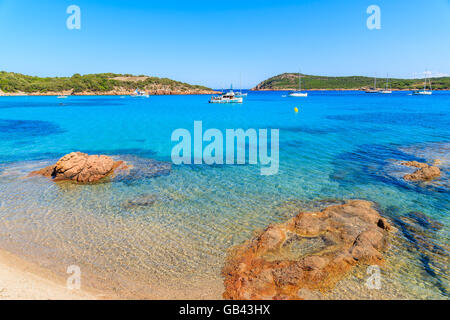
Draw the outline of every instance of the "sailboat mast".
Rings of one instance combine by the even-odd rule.
[[[301,91],[301,83],[300,70],[299,71],[299,75],[298,73],[299,79],[299,91]]]
[[[426,90],[427,75],[427,74],[425,71],[424,87],[424,90]]]
[[[240,75],[240,93],[242,93],[242,72]]]

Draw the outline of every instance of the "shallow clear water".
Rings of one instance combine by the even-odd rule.
[[[411,96],[404,92],[395,92],[390,95],[373,95],[357,92],[310,92],[307,99],[283,97],[283,92],[250,92],[243,105],[216,105],[207,103],[208,96],[153,96],[148,99],[112,97],[70,97],[62,102],[54,97],[0,97],[0,246],[62,274],[72,264],[80,266],[83,274],[82,284],[111,291],[125,297],[172,298],[220,298],[223,290],[221,272],[228,248],[245,240],[269,224],[286,220],[301,209],[314,209],[336,200],[357,198],[375,201],[380,209],[397,227],[383,272],[382,290],[365,289],[365,269],[357,270],[329,293],[328,298],[448,298],[449,282],[448,263],[450,199],[448,178],[450,162],[450,92],[435,92],[428,97]],[[107,154],[140,162],[150,158],[170,162],[172,130],[186,128],[192,132],[194,120],[203,120],[203,129],[280,128],[280,167],[277,175],[262,176],[258,165],[191,165],[173,166],[170,174],[91,185],[55,184],[42,177],[25,178],[29,171],[46,166],[70,151]],[[404,182],[400,176],[413,170],[398,165],[397,160],[431,161],[441,159],[442,178],[431,183],[415,184]],[[442,224],[440,228],[402,224],[410,212],[420,212]],[[152,199],[148,205],[127,205],[131,202]]]

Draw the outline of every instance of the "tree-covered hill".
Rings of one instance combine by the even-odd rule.
[[[10,72],[0,71],[0,89],[3,93],[10,94],[18,93],[35,94],[44,94],[66,92],[73,94],[81,94],[85,93],[92,94],[104,94],[116,92],[120,94],[134,91],[136,88],[154,94],[159,94],[170,93],[174,94],[187,93],[206,93],[213,90],[206,87],[184,83],[166,78],[162,78],[145,76],[135,76],[128,74],[115,74],[111,73],[91,74],[83,75],[75,74],[71,77],[41,77],[31,76]]]
[[[333,90],[343,89],[348,90],[352,89],[356,90],[368,88],[374,86],[374,78],[359,76],[331,77],[307,75],[301,74],[302,84],[302,89],[325,89]],[[284,73],[268,79],[260,83],[253,89],[256,90],[288,90],[297,89],[299,84],[298,73]],[[389,79],[390,88],[394,89],[403,90],[411,90],[417,88],[423,88],[424,83],[424,79],[395,79]],[[450,90],[450,77],[441,77],[439,78],[431,78],[432,90]],[[377,88],[384,88],[386,83],[386,79],[381,78],[377,80]]]

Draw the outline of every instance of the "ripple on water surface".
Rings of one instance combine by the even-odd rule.
[[[366,199],[376,202],[380,211],[400,229],[393,237],[391,250],[386,253],[387,261],[382,270],[382,290],[369,290],[365,287],[366,269],[362,267],[340,283],[327,298],[447,298],[448,286],[449,200],[447,178],[423,185],[402,182],[400,167],[389,160],[442,160],[445,177],[449,177],[445,163],[448,150],[435,155],[443,146],[427,141],[449,141],[448,93],[437,93],[425,99],[394,93],[387,97],[341,92],[311,93],[311,97],[300,102],[281,97],[280,93],[250,93],[242,106],[210,106],[204,96],[169,96],[140,100],[115,97],[71,97],[61,105],[54,97],[5,98],[0,101],[0,207],[0,246],[36,262],[64,276],[68,265],[80,265],[84,284],[107,290],[125,297],[174,298],[220,298],[223,291],[221,270],[229,248],[250,238],[254,233],[270,224],[285,221],[301,210],[312,210],[347,199]],[[259,166],[174,166],[168,175],[137,174],[133,179],[117,179],[109,183],[81,186],[68,183],[55,184],[43,177],[24,178],[27,173],[51,163],[48,159],[57,158],[71,151],[117,155],[131,154],[143,158],[169,159],[171,150],[170,135],[177,128],[192,128],[193,120],[203,120],[204,128],[280,128],[280,167],[277,176],[261,176]],[[428,229],[413,219],[412,212],[419,212],[441,223],[441,229]],[[293,241],[295,248],[309,248],[310,244]],[[300,108],[294,115],[293,106]],[[43,160],[18,163],[24,160]]]
[[[228,249],[247,239],[270,223],[284,221],[300,210],[313,210],[338,202],[335,198],[301,199],[276,183],[278,177],[273,177],[274,183],[263,185],[255,167],[250,166],[210,167],[174,167],[169,174],[154,176],[140,176],[131,184],[119,179],[110,183],[92,185],[56,184],[43,177],[25,178],[26,173],[46,165],[47,161],[6,164],[0,170],[1,218],[0,233],[3,247],[26,257],[64,276],[68,265],[79,265],[84,275],[84,284],[109,291],[124,297],[171,298],[220,298],[223,291],[221,271]],[[439,270],[446,267],[441,254],[420,250],[420,241],[410,241],[401,229],[394,238],[387,265],[383,268],[385,288],[374,293],[365,287],[365,269],[359,269],[323,298],[412,298],[429,297],[440,298],[445,295],[448,284],[447,272]],[[448,231],[445,227],[435,232],[427,231],[433,242],[444,243]],[[383,210],[391,218],[405,210],[400,207]],[[426,267],[436,271],[434,275],[426,272]],[[430,263],[424,265],[424,259],[431,259]],[[297,191],[299,186],[291,186]]]

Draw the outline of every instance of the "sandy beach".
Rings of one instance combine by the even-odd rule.
[[[0,300],[82,300],[87,299],[91,300],[98,299],[104,299],[105,297],[97,293],[89,292],[85,290],[69,290],[66,286],[65,279],[59,278],[48,271],[24,260],[8,252],[0,250]]]

